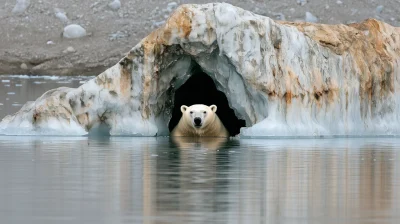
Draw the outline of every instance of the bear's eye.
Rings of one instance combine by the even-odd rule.
[[[208,112],[205,111],[202,113],[206,114]]]
[[[190,114],[193,114],[193,111],[190,111]]]

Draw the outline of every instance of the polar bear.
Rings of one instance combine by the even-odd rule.
[[[179,136],[202,137],[229,137],[229,133],[215,112],[218,110],[216,105],[207,106],[202,104],[196,104],[189,107],[184,105],[181,106],[182,117],[177,125],[173,130],[171,136]]]

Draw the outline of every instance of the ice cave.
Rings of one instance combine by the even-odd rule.
[[[236,117],[234,110],[230,108],[229,103],[225,94],[217,89],[213,80],[210,76],[203,72],[199,66],[194,66],[191,72],[190,78],[178,89],[176,89],[174,99],[174,106],[172,110],[172,115],[169,124],[169,131],[171,132],[178,123],[182,115],[180,108],[183,105],[204,104],[208,106],[216,105],[218,109],[216,113],[232,137],[240,134],[240,128],[245,127],[245,121]]]
[[[209,90],[209,99],[221,99],[221,115],[231,134],[247,137],[294,136],[333,136],[400,135],[399,59],[400,55],[400,29],[374,19],[370,19],[358,24],[325,25],[312,23],[275,21],[225,3],[212,3],[201,5],[182,5],[170,16],[165,25],[149,34],[115,65],[78,88],[60,88],[48,91],[35,101],[26,103],[19,112],[4,118],[0,124],[0,134],[23,135],[86,135],[101,129],[115,136],[167,136],[177,121],[176,104],[189,101],[185,89],[193,90],[197,88],[195,84],[207,83],[203,91]]]

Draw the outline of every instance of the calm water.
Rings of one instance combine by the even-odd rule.
[[[64,86],[67,87],[77,87],[81,85],[86,81],[94,77],[85,77],[81,76],[77,77],[66,77],[44,76],[40,76],[12,75],[10,76],[0,76],[0,120],[5,116],[17,112],[27,101],[31,101],[35,100],[48,90]]]
[[[209,223],[314,223],[400,223],[400,139],[338,139],[232,140],[215,149],[200,143],[187,143],[178,147],[168,138],[115,138],[93,139],[84,137],[74,138],[34,137],[0,137],[0,223]]]
[[[184,138],[173,141],[168,138],[148,138],[28,137],[18,137],[0,136],[0,223],[39,223],[183,223],[352,223],[400,223],[400,139],[391,138],[341,139],[244,139],[225,142],[214,139],[193,140]],[[2,77],[0,84],[0,117],[20,109],[17,105],[36,98],[49,89],[61,86],[78,86],[84,78],[32,78]]]

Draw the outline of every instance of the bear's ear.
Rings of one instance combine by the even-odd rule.
[[[214,113],[217,111],[217,106],[215,105],[211,105],[210,108]]]
[[[187,109],[188,107],[184,105],[182,105],[181,108],[181,112],[184,113]]]

